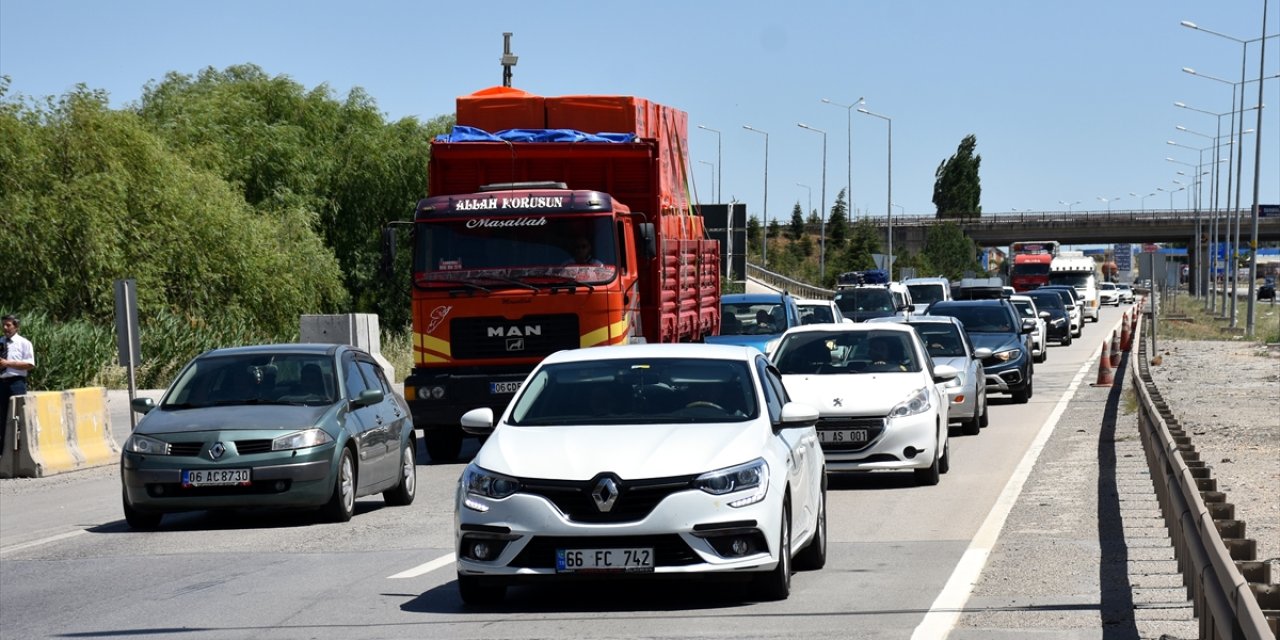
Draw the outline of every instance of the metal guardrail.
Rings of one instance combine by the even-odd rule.
[[[747,276],[778,290],[785,291],[795,297],[802,298],[808,298],[831,299],[835,294],[834,290],[825,289],[791,279],[748,263],[747,268]]]
[[[1064,212],[1058,211],[1035,212],[1031,211],[984,213],[978,216],[938,218],[933,214],[893,216],[893,226],[928,226],[945,222],[952,222],[966,226],[1005,225],[1012,222],[1117,224],[1138,222],[1154,224],[1164,224],[1181,221],[1192,222],[1199,216],[1202,221],[1212,216],[1214,212],[1203,210],[1199,212],[1193,209],[1176,209],[1172,210],[1146,210]],[[887,226],[888,218],[884,216],[856,218],[855,222],[865,219],[878,226]],[[1251,211],[1241,210],[1240,215],[1247,220]],[[1220,215],[1232,213],[1224,210]]]
[[[1236,639],[1273,640],[1280,611],[1265,613],[1259,603],[1259,590],[1277,595],[1265,585],[1251,585],[1244,575],[1250,573],[1257,582],[1269,582],[1268,565],[1252,560],[1257,548],[1253,540],[1242,540],[1244,522],[1234,520],[1234,507],[1225,501],[1225,494],[1216,491],[1216,481],[1210,477],[1211,469],[1202,461],[1151,379],[1147,344],[1140,324],[1134,337],[1138,366],[1128,368],[1138,399],[1139,427],[1156,491],[1186,586],[1193,602],[1202,640]],[[1236,560],[1237,555],[1250,556],[1241,561]]]

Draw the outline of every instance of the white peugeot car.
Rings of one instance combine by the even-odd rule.
[[[459,592],[466,604],[494,603],[504,598],[508,584],[577,577],[608,579],[709,574],[752,578],[756,597],[781,600],[789,596],[792,567],[820,569],[826,558],[826,473],[814,425],[819,415],[814,408],[791,402],[777,371],[759,350],[749,346],[653,344],[569,350],[550,355],[532,372],[496,424],[491,408],[474,409],[460,418],[465,431],[489,437],[461,476],[455,503],[456,565]]]
[[[772,357],[792,398],[819,409],[817,428],[829,471],[913,470],[918,484],[934,485],[950,465],[948,438],[949,406],[946,384],[960,374],[957,368],[934,364],[913,328],[893,323],[861,323],[855,324],[800,326],[784,333]]]

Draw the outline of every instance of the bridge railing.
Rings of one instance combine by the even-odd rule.
[[[809,298],[828,299],[833,298],[835,291],[818,287],[805,283],[797,281],[777,273],[769,271],[759,266],[747,263],[747,276],[778,290],[785,291],[795,297],[802,298]]]
[[[1044,211],[1040,212],[1029,211],[984,213],[979,216],[948,217],[940,219],[931,214],[893,216],[892,221],[894,226],[928,226],[948,221],[967,226],[1005,225],[1012,222],[1027,223],[1064,223],[1131,224],[1135,223],[1156,224],[1166,224],[1170,222],[1194,222],[1198,215],[1202,220],[1214,213],[1206,210],[1197,211],[1193,209],[1175,209],[1168,210],[1083,211],[1079,212]],[[878,226],[888,226],[889,218],[884,216],[857,219],[866,219]],[[1240,215],[1246,218],[1252,214],[1247,210],[1239,210]],[[1236,210],[1229,210],[1221,213],[1229,214]]]

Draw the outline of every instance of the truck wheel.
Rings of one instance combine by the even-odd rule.
[[[462,441],[461,434],[445,431],[426,431],[424,435],[425,446],[432,461],[441,462],[456,460],[460,453]]]

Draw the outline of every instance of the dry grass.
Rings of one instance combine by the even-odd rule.
[[[1168,296],[1162,306],[1158,337],[1173,339],[1237,341],[1246,339],[1243,334],[1246,323],[1247,302],[1242,299],[1237,302],[1237,332],[1228,331],[1229,324],[1226,320],[1217,318],[1203,309],[1203,302],[1194,299],[1183,292],[1173,296]],[[1255,304],[1255,342],[1280,342],[1280,306],[1272,305],[1270,300]]]

